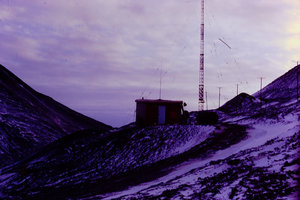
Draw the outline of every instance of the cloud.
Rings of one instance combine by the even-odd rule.
[[[3,28],[0,31],[1,42],[0,51],[0,61],[7,67],[36,89],[83,113],[110,124],[118,126],[132,121],[135,107],[134,99],[142,97],[149,98],[158,98],[160,70],[167,72],[162,79],[163,99],[181,99],[187,102],[189,110],[197,110],[199,68],[200,24],[200,2],[196,0],[181,1],[167,0],[162,1],[134,0],[100,0],[82,1],[34,0],[25,2],[20,0],[2,1],[0,3],[0,23]],[[290,60],[298,60],[299,44],[299,0],[274,1],[266,0],[259,1],[233,0],[229,1],[206,0],[205,29],[205,82],[210,109],[218,106],[218,86],[222,86],[222,102],[235,96],[236,84],[240,84],[240,91],[254,93],[259,87],[259,77],[264,76],[265,85],[283,73],[294,64]],[[230,49],[220,42],[220,37],[233,48]]]

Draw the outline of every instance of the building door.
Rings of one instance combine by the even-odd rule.
[[[158,106],[158,124],[165,124],[166,112],[166,106],[160,106],[162,105]]]

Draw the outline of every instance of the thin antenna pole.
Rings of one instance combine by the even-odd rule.
[[[239,93],[239,86],[238,88],[239,85],[237,83],[237,97]]]
[[[207,94],[207,90],[205,94],[206,94],[206,110],[208,110],[208,105]]]
[[[160,72],[160,88],[159,95],[159,99],[161,99],[161,94],[162,80],[162,69]]]
[[[221,92],[221,88],[223,87],[218,87],[219,89],[219,109],[220,107],[220,102]]]
[[[262,80],[265,78],[263,77],[259,77],[260,81],[260,100],[262,100]]]
[[[161,99],[162,93],[162,81],[163,77],[167,74],[167,71],[163,71],[161,66],[160,73],[160,84],[159,95],[159,99]]]
[[[297,66],[299,65],[299,61],[295,61],[293,60],[291,61],[297,63],[296,67]]]
[[[204,0],[201,0],[201,22],[200,39],[200,63],[199,80],[199,92],[198,111],[202,111],[204,108]]]
[[[297,101],[299,101],[299,68],[297,68]],[[297,65],[298,67],[298,62]]]
[[[259,77],[260,79],[260,90],[262,90],[262,80],[265,78],[263,77]]]

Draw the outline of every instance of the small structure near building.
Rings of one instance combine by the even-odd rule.
[[[219,118],[217,113],[213,111],[199,111],[196,116],[197,124],[202,125],[214,125],[218,123],[218,120]]]
[[[177,124],[182,122],[183,117],[184,109],[183,110],[184,102],[182,101],[176,101],[157,99],[159,100],[143,99],[138,99],[134,102],[136,102],[136,123],[139,125],[155,125],[160,124],[158,125],[167,124]]]

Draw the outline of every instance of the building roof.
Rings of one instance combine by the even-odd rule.
[[[183,104],[183,101],[166,100],[159,99],[136,99],[135,102],[144,103],[150,103],[165,104]]]

